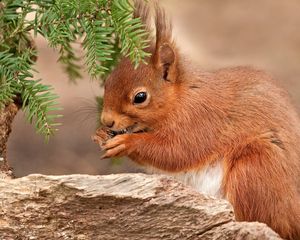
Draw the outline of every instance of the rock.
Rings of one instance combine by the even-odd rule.
[[[0,197],[1,201],[0,220],[0,239],[120,239],[124,240],[145,239],[280,239],[278,235],[264,224],[258,223],[235,222],[231,206],[227,201],[202,195],[167,177],[156,175],[134,174],[118,174],[101,176],[79,175],[57,176],[31,175],[17,179],[0,179]]]

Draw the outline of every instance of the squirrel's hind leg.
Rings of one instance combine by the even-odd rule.
[[[289,174],[292,169],[285,165],[286,161],[283,149],[278,149],[270,143],[257,140],[236,151],[229,156],[226,161],[226,166],[223,184],[224,194],[233,206],[237,221],[256,221],[265,223],[274,230],[282,237],[288,239],[300,239],[300,198],[296,188],[295,179],[291,179],[292,174]]]

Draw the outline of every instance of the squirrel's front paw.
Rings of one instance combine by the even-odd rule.
[[[108,140],[102,145],[102,149],[106,151],[106,152],[101,158],[101,159],[114,157],[118,157],[125,156],[129,154],[129,150],[130,144],[129,146],[128,139],[130,138],[130,134],[121,134],[123,135],[118,135]]]

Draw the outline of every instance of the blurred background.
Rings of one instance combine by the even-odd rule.
[[[174,37],[182,53],[186,55],[203,70],[212,70],[228,66],[247,65],[254,66],[265,70],[273,75],[289,92],[296,107],[300,110],[300,1],[296,0],[283,1],[279,0],[220,0],[159,0],[172,18],[174,29]],[[45,144],[43,137],[36,134],[33,127],[26,122],[22,112],[18,113],[14,123],[8,147],[8,159],[17,177],[23,176],[31,173],[56,174],[70,174],[74,173],[103,174],[140,171],[137,166],[128,160],[113,162],[109,160],[100,160],[100,148],[91,141],[91,135],[95,132],[97,117],[97,111],[95,97],[102,93],[98,83],[90,80],[87,75],[75,85],[70,84],[60,65],[56,63],[57,53],[47,47],[47,43],[38,37],[37,42],[39,57],[37,62],[38,76],[43,79],[44,83],[51,84],[60,98],[64,116],[61,120],[63,124],[57,134],[51,138],[49,143]]]

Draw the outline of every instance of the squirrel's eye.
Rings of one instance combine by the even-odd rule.
[[[134,104],[139,104],[144,102],[147,98],[147,93],[145,92],[139,92],[135,95],[134,100]]]

